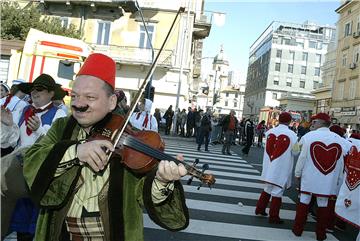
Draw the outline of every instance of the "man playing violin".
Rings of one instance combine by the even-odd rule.
[[[110,140],[102,139],[89,139],[92,134],[103,127],[112,116],[117,103],[114,93],[115,81],[115,62],[110,58],[102,54],[91,54],[87,59],[75,79],[71,95],[71,103],[72,115],[56,121],[46,135],[26,152],[24,164],[24,174],[33,199],[40,205],[41,209],[37,225],[35,240],[39,241],[78,240],[103,240],[118,241],[143,240],[143,215],[142,206],[146,209],[148,215],[158,225],[169,230],[175,231],[185,229],[189,222],[188,210],[185,204],[184,192],[179,179],[187,173],[184,166],[175,162],[161,161],[155,169],[145,175],[136,174],[120,162],[122,157],[114,154],[107,162],[108,151],[114,151],[114,147]]]

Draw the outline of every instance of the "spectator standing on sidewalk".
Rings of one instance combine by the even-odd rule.
[[[242,145],[244,143],[245,137],[245,118],[243,118],[239,124],[238,126],[239,136],[239,145]]]
[[[192,136],[195,123],[194,117],[194,113],[191,108],[192,107],[188,107],[188,110],[186,124],[186,137],[190,137]]]
[[[155,107],[155,111],[154,116],[156,119],[158,127],[158,132],[160,131],[160,127],[161,117],[160,109],[156,108]]]
[[[201,123],[202,113],[203,115],[203,111],[204,110],[200,109],[198,111],[196,107],[194,110],[194,124],[195,122],[194,129],[194,135],[196,139],[197,140],[200,127]]]
[[[166,121],[165,135],[169,135],[170,133],[170,131],[171,127],[174,114],[174,111],[172,110],[172,106],[171,104],[165,113],[163,117]]]
[[[183,137],[185,137],[185,125],[187,120],[187,116],[186,109],[184,109],[180,112],[179,116],[179,120],[178,118],[180,125],[180,135]]]
[[[225,116],[222,122],[223,126],[224,138],[224,143],[222,149],[222,154],[232,155],[230,151],[230,148],[234,138],[236,127],[238,123],[238,121],[236,117],[235,116],[235,111],[233,110],[231,110],[229,115]]]
[[[265,124],[265,120],[263,120],[257,125],[256,130],[258,137],[258,147],[262,147],[262,143],[263,137],[267,129],[266,125]]]
[[[205,151],[209,151],[208,148],[210,138],[210,133],[212,129],[211,126],[211,111],[209,108],[206,113],[202,116],[201,121],[197,142],[198,145],[197,150],[200,151],[202,145],[205,141]]]
[[[284,222],[279,218],[279,213],[282,201],[282,197],[285,189],[290,188],[292,179],[292,173],[294,161],[294,157],[291,150],[297,141],[297,137],[295,133],[288,128],[291,121],[291,115],[287,112],[282,112],[279,117],[279,125],[266,132],[266,144],[263,157],[262,179],[265,183],[264,191],[261,194],[256,206],[255,214],[258,215],[268,216],[265,211],[271,196],[271,201],[269,214],[269,223],[273,223],[280,224]]]
[[[244,155],[248,155],[250,149],[252,145],[254,136],[254,131],[255,127],[253,121],[251,119],[247,119],[245,123],[245,132],[246,144],[242,151]]]

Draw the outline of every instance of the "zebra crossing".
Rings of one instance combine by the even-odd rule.
[[[144,214],[145,240],[150,241],[175,240],[180,241],[187,240],[206,241],[210,240],[223,241],[253,241],[258,240],[267,241],[281,241],[299,240],[304,241],[317,240],[314,232],[315,220],[309,217],[308,222],[311,225],[306,225],[304,233],[301,237],[294,236],[291,230],[295,214],[296,203],[288,197],[284,196],[280,216],[286,223],[279,225],[269,224],[267,218],[259,217],[254,214],[256,203],[263,188],[260,178],[261,173],[245,160],[234,153],[232,156],[226,156],[221,154],[221,145],[211,146],[209,148],[210,152],[201,151],[197,152],[195,143],[185,139],[173,139],[167,138],[165,153],[175,156],[181,152],[184,156],[185,160],[190,164],[197,158],[201,160],[197,166],[201,167],[205,163],[209,164],[210,168],[207,172],[213,174],[216,179],[215,185],[210,189],[207,187],[201,187],[199,191],[197,188],[201,181],[194,180],[191,186],[185,183],[189,177],[184,177],[182,181],[185,192],[187,205],[190,211],[190,223],[188,228],[180,232],[174,232],[167,231],[154,224],[146,214]],[[338,240],[333,234],[327,234],[327,240],[332,241]]]

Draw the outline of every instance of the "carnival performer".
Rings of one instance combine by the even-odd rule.
[[[59,118],[66,116],[64,111],[53,105],[52,100],[57,86],[54,80],[50,75],[42,74],[35,79],[32,83],[22,83],[18,85],[19,89],[26,93],[31,95],[32,104],[25,107],[22,111],[18,123],[11,122],[12,131],[17,132],[18,140],[9,140],[9,142],[17,141],[17,145],[14,152],[28,147],[32,145],[41,137],[45,135],[54,121]],[[12,176],[16,177],[16,183],[10,181],[5,178],[2,182],[2,229],[2,237],[8,229],[8,225],[13,209],[14,211],[10,227],[10,231],[16,231],[19,240],[33,240],[38,210],[29,198],[23,198],[18,200],[15,209],[14,208],[18,194],[11,190],[23,185],[24,180],[21,169],[14,169],[15,173],[7,173],[6,176]],[[13,160],[14,156],[8,154],[2,161],[3,167],[8,166],[7,163],[15,162],[18,160]],[[1,114],[9,115],[6,118],[10,120],[11,112],[5,112]],[[10,168],[8,171],[14,170]]]
[[[279,224],[284,222],[279,218],[279,213],[282,201],[282,197],[285,190],[291,186],[292,176],[292,172],[294,161],[294,157],[292,153],[292,149],[297,140],[296,134],[288,128],[291,121],[291,115],[287,112],[282,112],[279,116],[279,125],[276,127],[271,129],[265,133],[266,141],[263,159],[262,179],[265,183],[264,191],[261,194],[256,206],[255,214],[258,215],[268,216],[265,211],[271,196],[271,201],[269,215],[269,223],[274,223]]]
[[[112,112],[116,107],[117,99],[114,93],[116,69],[115,63],[110,57],[95,52],[87,58],[77,75],[71,93],[71,101],[72,115],[58,120],[44,137],[27,151],[24,163],[24,174],[33,199],[41,205],[41,209],[36,229],[35,241],[81,240],[101,240],[118,241],[143,240],[143,207],[144,205],[150,218],[157,224],[166,229],[174,231],[186,228],[189,221],[188,210],[185,204],[184,192],[179,179],[188,172],[182,164],[178,165],[173,162],[163,161],[151,172],[146,175],[135,174],[122,163],[119,155],[115,155],[108,161],[106,151],[114,151],[114,145],[108,140],[89,139],[92,133],[101,130],[112,117]]]
[[[331,119],[329,115],[325,113],[319,113],[311,118],[312,122],[311,131],[303,136],[300,141],[300,145],[302,145],[301,151],[295,169],[295,177],[300,181],[300,199],[297,207],[295,221],[292,230],[296,236],[301,236],[305,225],[311,198],[315,195],[317,203],[317,213],[316,236],[317,240],[326,240],[326,230],[328,223],[329,214],[328,201],[329,197],[337,196],[337,184],[341,181],[343,174],[344,162],[343,157],[348,153],[349,149],[344,143],[344,139],[329,130]]]
[[[338,217],[342,220],[350,224],[356,228],[360,230],[360,176],[360,147],[353,146],[350,151],[345,166],[345,176],[337,198],[335,206],[335,212]],[[359,232],[356,241],[360,241],[360,231]],[[360,136],[357,137],[360,139]]]
[[[150,113],[152,105],[152,101],[148,99],[144,98],[142,103],[140,103],[139,107],[140,111],[138,112],[134,112],[131,117],[130,120],[131,125],[136,128],[140,130],[149,130],[153,131],[158,132],[158,126],[156,118],[152,115]]]

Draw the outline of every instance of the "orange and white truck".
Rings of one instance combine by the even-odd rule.
[[[263,120],[265,120],[265,125],[266,123],[267,127],[274,127],[278,124],[278,120],[280,113],[281,115],[281,110],[271,107],[264,107],[260,109],[259,118],[259,122]],[[292,111],[287,111],[291,114],[292,118],[290,125],[291,126],[295,125],[297,127],[299,124],[302,118],[300,112]]]
[[[71,89],[73,77],[78,71],[85,58],[92,52],[91,48],[84,42],[78,39],[71,38],[57,35],[49,34],[43,32],[35,29],[30,29],[23,48],[22,51],[12,51],[9,69],[9,79],[22,79],[27,82],[31,82],[38,76],[43,73],[51,75],[57,83],[61,84],[64,89]]]

